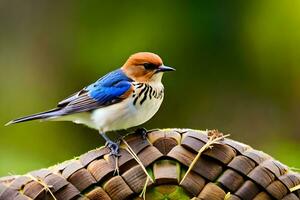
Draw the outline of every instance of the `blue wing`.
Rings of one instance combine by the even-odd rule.
[[[86,87],[80,91],[58,103],[58,107],[60,108],[61,115],[65,115],[75,113],[88,111],[96,109],[101,107],[110,105],[122,101],[124,98],[124,94],[131,90],[131,84],[132,80],[125,75],[121,69],[118,69],[108,74],[100,79],[94,83]]]
[[[39,119],[45,119],[53,117],[66,115],[76,113],[89,111],[105,106],[111,105],[121,101],[129,95],[132,87],[131,82],[133,81],[124,74],[122,70],[119,69],[112,72],[103,77],[94,83],[58,103],[57,108],[47,111],[23,117],[13,120],[6,124],[7,125],[28,121]]]

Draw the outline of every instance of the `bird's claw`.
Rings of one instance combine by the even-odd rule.
[[[135,133],[138,134],[140,134],[143,140],[146,140],[147,138],[147,134],[148,132],[146,128],[139,128],[137,129],[136,129]]]
[[[119,142],[116,142],[118,143],[112,141],[108,141],[106,144],[106,145],[110,150],[110,154],[108,155],[111,155],[115,157],[120,157],[119,148]]]
[[[113,174],[115,175],[115,174],[119,175],[119,167],[118,160],[121,155],[120,156],[119,146],[120,142],[107,141],[106,144],[106,148],[107,146],[110,150],[110,151],[109,155],[113,157],[114,159],[115,165],[115,169]]]

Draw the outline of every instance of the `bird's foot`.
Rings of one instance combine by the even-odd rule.
[[[110,140],[106,142],[106,146],[110,149],[110,155],[111,155],[115,157],[119,157],[120,156],[119,151],[119,142],[114,142]]]
[[[119,157],[121,156],[119,152],[119,142],[116,143],[110,140],[111,141],[107,141],[106,145],[110,150],[110,154],[113,158],[115,163],[115,167],[113,175],[119,175]]]
[[[146,140],[147,138],[147,133],[148,133],[147,129],[142,127],[143,128],[139,128],[135,130],[136,135],[137,134],[140,134],[143,140]]]

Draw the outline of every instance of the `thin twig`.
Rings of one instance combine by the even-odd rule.
[[[198,152],[198,153],[194,159],[193,160],[184,176],[181,181],[180,184],[182,184],[182,183],[186,177],[193,168],[196,163],[200,157],[203,152],[209,148],[212,148],[212,145],[217,142],[229,136],[229,134],[225,135],[223,135],[219,137],[213,138],[215,137],[210,137],[206,144],[203,146],[201,148]]]
[[[55,200],[57,200],[53,193],[52,192],[48,185],[41,180],[37,178],[36,178],[30,174],[26,174],[25,176],[26,176],[37,182],[43,186],[44,186],[43,190],[39,191],[42,192],[44,190],[48,191],[53,198]]]
[[[148,175],[142,191],[141,190],[141,194],[138,196],[141,197],[145,200],[146,198],[145,194],[146,195],[147,186],[149,182],[150,178],[149,180],[149,176]]]
[[[122,141],[127,147],[126,149],[131,155],[138,163],[149,178],[152,182],[154,182],[152,178],[148,173],[146,169],[143,165],[141,161],[129,145],[123,138]]]
[[[292,192],[293,192],[297,190],[300,190],[300,184],[298,185],[297,185],[289,189],[291,193]]]
[[[225,195],[224,200],[229,200],[231,196],[231,193],[229,192]]]
[[[117,174],[118,176],[119,174],[119,157],[118,156],[114,156],[115,162],[115,169],[113,175]]]

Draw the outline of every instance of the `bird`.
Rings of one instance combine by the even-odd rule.
[[[5,125],[9,125],[33,120],[50,121],[71,121],[77,124],[82,124],[88,126],[89,128],[96,129],[106,142],[106,146],[110,149],[110,155],[119,156],[119,144],[111,140],[106,134],[108,132],[122,130],[141,125],[151,119],[158,111],[162,103],[164,96],[164,87],[162,83],[162,79],[164,72],[175,71],[174,68],[164,65],[162,59],[156,54],[149,52],[139,52],[132,55],[128,58],[123,66],[107,74],[100,78],[95,82],[87,86],[70,96],[64,99],[57,104],[56,108],[35,114],[15,119]]]

